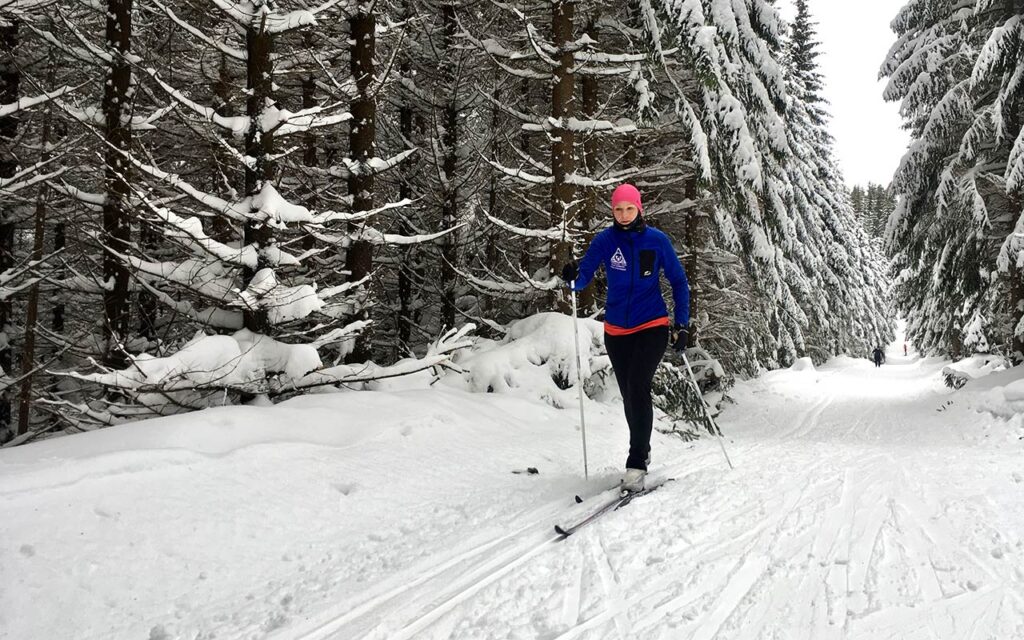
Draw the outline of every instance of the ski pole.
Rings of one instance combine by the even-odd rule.
[[[700,400],[706,416],[711,422],[714,427],[717,436],[724,456],[730,469],[735,469],[730,460],[725,447],[723,437],[720,429],[711,414],[710,409],[703,397],[698,383],[687,358],[685,352],[680,352],[682,358],[690,377],[697,395]]]
[[[578,384],[578,390],[580,410],[580,420],[582,440],[585,480],[589,480],[584,409],[584,399],[583,378],[581,366],[581,355],[580,351],[577,306],[577,298],[575,288],[575,278],[571,284],[572,313],[573,317],[574,338]]]

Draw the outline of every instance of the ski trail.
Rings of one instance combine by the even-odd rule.
[[[937,444],[927,439],[937,386],[914,367],[873,371],[854,363],[819,376],[806,375],[804,388],[783,390],[773,413],[755,414],[744,430],[726,439],[739,464],[732,472],[723,468],[715,442],[705,439],[685,448],[660,469],[678,481],[596,521],[562,543],[549,536],[552,509],[528,512],[523,527],[461,552],[392,589],[364,601],[301,638],[364,638],[368,640],[542,638],[549,640],[654,638],[700,640],[847,640],[1024,637],[1024,574],[1016,563],[1023,548],[1012,520],[993,520],[987,516],[999,506],[955,487],[959,482],[968,487],[986,472],[955,439]],[[951,454],[966,457],[950,465]],[[905,408],[924,407],[916,415]]]
[[[815,428],[817,421],[833,401],[832,396],[826,396],[817,401],[815,405],[800,414],[795,421],[795,425],[791,429],[781,436],[782,439],[790,439],[804,437]]]
[[[574,573],[570,588],[565,593],[562,609],[562,620],[564,625],[569,627],[574,626],[578,623],[580,614],[583,576],[585,568],[584,562],[580,562],[577,569]]]
[[[360,603],[345,613],[324,622],[315,627],[290,636],[298,640],[309,640],[328,637],[352,621],[372,611],[376,608],[438,577],[458,565],[470,560],[517,536],[530,527],[526,527],[509,534],[493,539],[454,556],[444,562],[429,569],[416,578]],[[291,634],[296,633],[292,629]]]
[[[617,609],[617,613],[612,618],[619,638],[626,639],[630,638],[632,630],[628,618],[625,614],[624,599],[622,588],[616,577],[598,533],[593,536],[588,544],[590,557],[594,564],[605,595],[605,602],[610,603],[611,607]]]
[[[427,612],[423,613],[396,631],[387,631],[385,637],[389,640],[406,640],[415,636],[456,607],[483,589],[561,540],[557,535],[525,550],[512,552],[482,566],[466,575],[464,580],[460,580],[460,584],[449,590],[436,605],[431,605]]]
[[[710,640],[715,637],[728,617],[737,609],[741,600],[750,590],[756,581],[760,579],[769,565],[767,558],[760,556],[748,555],[739,568],[730,578],[724,589],[720,593],[714,608],[703,618],[700,625],[692,636],[693,640]]]

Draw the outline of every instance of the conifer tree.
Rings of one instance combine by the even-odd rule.
[[[983,344],[1021,358],[1022,276],[1018,267],[1021,182],[1020,178],[1022,89],[1021,34],[1024,5],[1016,0],[995,0],[923,2],[907,2],[891,25],[898,36],[880,73],[889,78],[885,98],[901,101],[901,111],[912,133],[912,143],[895,175],[893,187],[900,201],[887,230],[886,243],[895,258],[899,301],[912,339],[926,352],[960,355],[963,348]]]

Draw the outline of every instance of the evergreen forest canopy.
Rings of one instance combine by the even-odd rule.
[[[769,0],[637,0],[613,5],[603,2],[324,1],[315,7],[295,0],[0,0],[0,258],[5,396],[0,404],[0,442],[52,430],[73,430],[266,396],[279,397],[326,385],[357,387],[375,379],[441,366],[472,330],[497,339],[512,320],[569,305],[556,274],[608,220],[608,195],[617,183],[631,180],[644,194],[646,217],[673,237],[691,279],[695,340],[734,372],[749,373],[840,353],[862,356],[893,337],[884,261],[857,217],[832,153],[813,19],[804,0],[792,25],[784,23]],[[912,193],[925,166],[948,152],[939,150],[901,166],[900,193],[908,195],[889,237],[893,247],[907,245],[901,287],[914,285],[913,267],[932,245],[917,238],[912,220],[935,197]],[[1005,143],[1009,89],[985,120]],[[978,96],[1007,73],[991,59],[979,74]],[[594,286],[580,299],[584,313],[599,313],[603,293]],[[947,181],[952,185],[983,178],[958,164]],[[952,195],[930,215],[956,216]],[[988,138],[975,136],[974,154],[989,153]],[[919,29],[905,8],[896,24]]]
[[[896,307],[907,317],[909,338],[925,353],[958,356],[979,352],[999,352],[1019,363],[1024,357],[1024,273],[1024,219],[1021,215],[1024,182],[1024,0],[910,0],[891,23],[897,39],[880,71],[888,80],[885,97],[898,103],[913,140],[895,175],[892,187],[900,202],[886,229],[886,248],[894,261]]]

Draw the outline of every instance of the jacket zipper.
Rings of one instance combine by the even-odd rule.
[[[630,281],[627,299],[625,327],[630,327],[630,315],[634,282],[634,274],[637,259],[633,234],[627,231],[627,232],[631,248],[630,265],[629,264]]]

